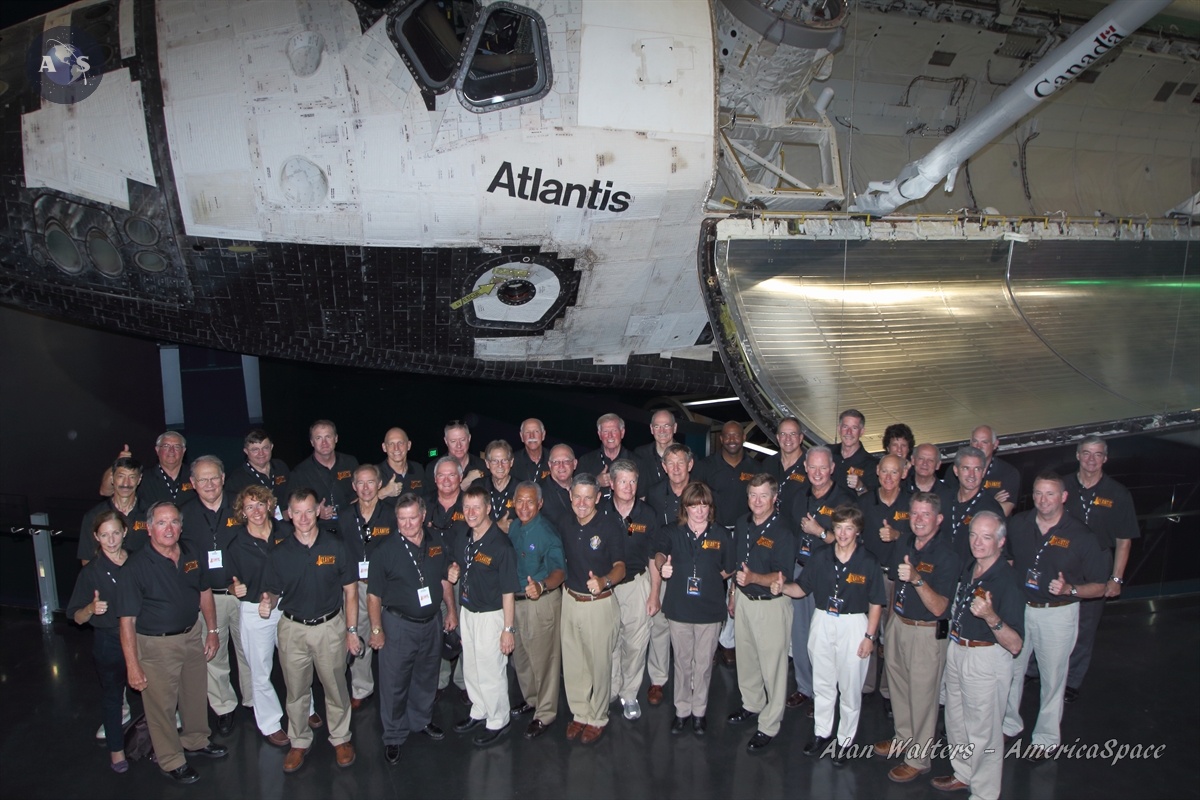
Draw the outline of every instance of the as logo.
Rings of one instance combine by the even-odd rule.
[[[70,104],[86,100],[99,86],[103,77],[104,55],[98,44],[86,33],[70,26],[57,26],[45,31],[33,41],[26,55],[26,72],[29,83],[38,87],[42,97],[54,103]]]
[[[633,197],[626,191],[613,191],[613,182],[608,180],[602,188],[599,180],[593,180],[590,187],[585,184],[565,183],[552,179],[543,180],[543,170],[537,167],[531,175],[529,167],[523,165],[515,177],[511,162],[504,160],[487,189],[487,193],[494,193],[498,189],[505,189],[510,197],[557,206],[583,208],[620,213],[628,209]]]

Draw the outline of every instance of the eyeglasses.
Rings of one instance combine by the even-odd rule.
[[[569,460],[553,460],[549,461],[549,465],[556,467],[570,466],[573,462]]]
[[[489,458],[486,463],[493,465],[499,465],[507,463],[511,463],[512,459],[507,458],[503,458],[495,459]]]
[[[163,444],[156,447],[156,449],[160,451],[179,452],[184,451],[184,446],[177,444]]]
[[[193,483],[202,485],[217,484],[223,481],[223,476],[216,476],[218,477],[204,478],[197,478],[193,477]]]
[[[654,432],[663,432],[671,430],[675,426],[671,424],[658,424],[656,425],[651,425],[651,430]]]

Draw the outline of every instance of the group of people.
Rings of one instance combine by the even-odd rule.
[[[1103,472],[1108,447],[1098,436],[1080,440],[1075,474],[1042,473],[1033,481],[1033,510],[1013,515],[1021,475],[996,456],[997,436],[987,425],[977,428],[943,476],[939,448],[917,443],[905,424],[887,427],[882,458],[861,447],[864,415],[850,409],[840,416],[837,445],[804,447],[801,423],[788,417],[775,430],[780,451],[761,462],[747,451],[741,423],[724,424],[718,452],[701,460],[675,439],[676,421],[668,410],[652,415],[652,443],[631,451],[624,446],[625,422],[613,413],[598,418],[599,449],[579,457],[565,443],[545,448],[546,430],[537,418],[522,422],[520,451],[497,439],[475,454],[466,424],[445,426],[446,455],[425,468],[408,458],[412,442],[400,427],[386,431],[379,465],[337,451],[337,426],[321,419],[308,430],[313,453],[293,469],[272,456],[272,441],[262,429],[245,436],[245,463],[228,471],[215,455],[186,461],[184,437],[167,431],[156,442],[157,465],[145,468],[126,449],[104,475],[101,492],[110,496],[84,519],[78,555],[85,562],[67,614],[95,629],[94,655],[103,693],[103,728],[114,770],[124,772],[122,705],[125,686],[141,692],[158,766],[177,782],[198,780],[187,756],[221,758],[227,749],[210,741],[206,703],[227,735],[240,698],[269,744],[288,748],[283,771],[301,770],[318,728],[327,725],[339,767],[354,764],[351,714],[376,693],[387,763],[396,764],[410,735],[445,738],[433,719],[434,701],[453,682],[470,713],[452,727],[481,747],[496,741],[527,715],[526,739],[539,738],[555,723],[562,688],[571,714],[564,736],[587,746],[602,738],[617,700],[625,720],[641,718],[640,691],[648,671],[647,703],[660,706],[672,684],[673,734],[705,735],[710,678],[718,658],[735,667],[741,703],[725,723],[757,727],[746,747],[761,752],[779,732],[785,709],[809,706],[815,733],[803,752],[845,765],[853,754],[863,694],[880,690],[894,719],[895,735],[872,746],[879,757],[898,760],[888,778],[906,784],[929,772],[941,705],[954,774],[933,779],[937,789],[998,798],[1005,743],[1025,729],[1018,708],[1034,656],[1042,696],[1027,758],[1053,757],[1063,708],[1080,690],[1105,597],[1118,596],[1136,524],[1130,494]],[[270,678],[276,651],[287,691],[282,706]],[[313,705],[313,672],[324,690],[324,719]],[[512,703],[507,673],[510,656],[521,692]],[[237,659],[239,692],[231,685],[230,643]]]

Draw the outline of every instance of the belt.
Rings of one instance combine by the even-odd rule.
[[[754,601],[773,600],[783,596],[784,595],[776,595],[768,594],[756,596],[748,594],[743,587],[739,587],[739,591],[747,600]]]
[[[424,618],[416,618],[403,613],[394,607],[386,606],[383,608],[389,613],[402,619],[403,620],[418,624],[425,624],[431,622],[437,617],[436,613],[430,617]]]
[[[1052,608],[1065,606],[1071,604],[1073,600],[1064,600],[1059,601],[1040,603],[1027,601],[1027,606],[1034,608]]]
[[[796,564],[802,567],[805,567],[807,563],[807,560],[802,560],[798,558],[796,560]]]
[[[576,600],[582,602],[589,602],[606,598],[612,595],[612,590],[610,589],[596,595],[578,593],[572,590],[567,589],[568,594]]]
[[[910,626],[925,627],[936,627],[937,623],[936,621],[931,621],[911,620],[898,614],[896,616],[905,624]]]
[[[229,595],[229,591],[226,589],[212,589],[212,594],[222,594]]]
[[[314,626],[325,622],[337,616],[341,612],[340,608],[334,610],[323,616],[313,619],[302,619],[288,612],[283,612],[283,616],[292,621],[308,626]]]
[[[513,594],[516,601],[529,599],[524,592],[518,592]],[[551,593],[559,590],[559,587],[555,587],[552,589],[547,589],[540,594],[539,597],[545,596]]]
[[[983,647],[992,646],[996,643],[993,642],[977,640],[970,640],[959,637],[956,642],[959,646],[968,647]]]
[[[159,638],[164,637],[176,636],[188,633],[195,627],[195,622],[184,629],[165,633],[141,634],[141,635]]]

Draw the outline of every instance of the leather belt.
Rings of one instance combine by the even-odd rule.
[[[281,615],[292,621],[308,626],[313,626],[321,624],[337,616],[341,611],[341,609],[336,609],[321,617],[313,619],[302,619],[286,611]]]
[[[965,647],[983,647],[992,646],[996,643],[986,641],[965,639],[960,637],[956,639],[956,644]]]
[[[597,595],[586,594],[578,593],[572,590],[567,589],[568,594],[577,601],[584,602],[588,602],[603,599],[611,596],[613,592],[609,589]]]
[[[739,591],[747,600],[754,601],[775,600],[784,595],[775,595],[769,594],[757,596],[748,594],[743,587],[739,587]]]
[[[228,595],[229,591],[226,589],[212,589],[212,594],[221,594]]]
[[[158,638],[174,636],[185,634],[190,632],[195,626],[195,622],[184,629],[165,633],[141,634],[141,635]]]
[[[896,616],[905,624],[910,626],[925,627],[936,627],[937,623],[936,621],[911,620],[898,614]]]
[[[394,607],[386,606],[383,608],[389,613],[403,620],[418,624],[425,624],[431,622],[437,617],[436,613],[430,617],[424,618],[416,618],[403,613]]]
[[[514,599],[517,601],[529,599],[524,592],[514,593]],[[555,587],[552,589],[547,589],[539,594],[539,598],[550,594],[559,590],[560,587]]]
[[[1027,606],[1034,608],[1054,608],[1069,605],[1074,601],[1070,600],[1061,600],[1063,601],[1058,601],[1042,603],[1032,602],[1027,602]]]

